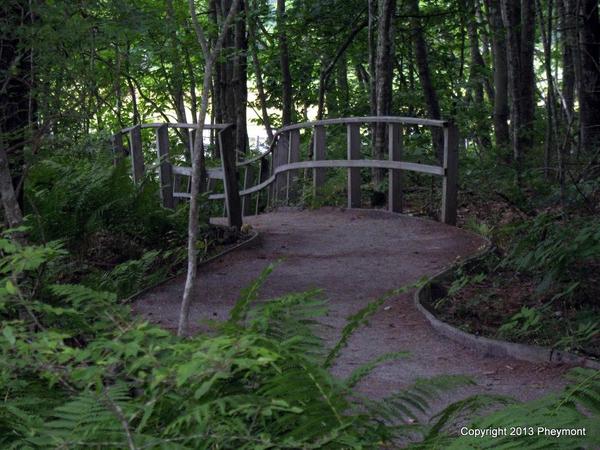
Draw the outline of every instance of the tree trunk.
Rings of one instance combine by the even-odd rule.
[[[377,112],[376,81],[376,64],[377,52],[376,48],[377,40],[378,0],[368,0],[368,55],[369,107],[371,116],[376,116]],[[373,156],[375,158],[376,136],[376,126],[371,126],[371,141]],[[372,172],[374,179],[376,175],[374,168]]]
[[[7,30],[3,29],[0,35],[0,99],[0,145],[7,165],[6,169],[11,177],[17,204],[23,210],[23,194],[25,158],[24,151],[26,143],[31,137],[37,113],[37,106],[33,92],[34,79],[33,75],[34,65],[33,49],[28,47],[22,40],[21,36],[30,33],[22,30],[30,27],[33,20],[32,12],[28,1],[18,0],[0,8],[0,23],[7,24]],[[4,211],[8,218],[13,214],[9,211]]]
[[[484,96],[484,83],[483,81],[485,68],[485,64],[479,48],[479,34],[476,19],[475,0],[468,0],[467,9],[468,22],[467,23],[467,31],[469,40],[471,61],[469,75],[469,83],[471,87],[473,99],[477,105],[483,105]]]
[[[324,109],[325,95],[328,88],[328,84],[332,73],[338,62],[344,55],[347,49],[361,30],[367,25],[367,21],[363,21],[357,22],[346,38],[340,45],[336,51],[331,61],[321,70],[319,78],[319,87],[317,111],[317,120],[321,120],[324,115]],[[355,20],[355,22],[359,20],[364,11],[361,11]],[[345,85],[347,91],[347,78]],[[332,111],[329,107],[328,111]]]
[[[581,24],[579,28],[581,65],[581,74],[579,88],[580,120],[580,128],[581,150],[586,154],[596,157],[595,164],[599,161],[597,152],[600,148],[600,25],[598,7],[598,0],[580,0],[580,10]]]
[[[233,63],[233,84],[235,88],[235,114],[236,134],[236,149],[238,155],[245,154],[249,146],[248,139],[246,119],[246,112],[248,95],[247,80],[247,64],[248,42],[246,31],[246,23],[245,4],[247,0],[240,0],[238,8],[237,18],[235,22],[234,32],[235,38],[235,55]]]
[[[468,19],[467,26],[470,48],[470,61],[469,81],[471,92],[471,99],[474,110],[481,110],[484,106],[485,73],[486,69],[484,60],[479,49],[480,43],[477,19],[477,15],[476,0],[468,0],[467,5],[467,13]],[[488,119],[479,115],[476,125],[476,139],[480,146],[484,148],[489,148],[490,143]]]
[[[562,61],[562,90],[561,101],[565,122],[570,123],[573,116],[575,92],[575,72],[573,44],[569,36],[572,34],[568,29],[570,25],[567,18],[567,9],[568,0],[558,0],[558,7],[561,33]]]
[[[376,116],[383,116],[389,115],[391,111],[393,62],[392,64],[394,35],[393,26],[394,18],[396,7],[396,0],[380,0],[378,10],[378,25],[376,55],[376,76],[375,80],[376,102]],[[374,159],[384,159],[384,155],[386,146],[386,125],[382,123],[375,126],[375,134]],[[385,170],[381,169],[374,169],[373,172],[375,186],[379,186],[383,181],[385,174]]]
[[[348,80],[348,70],[347,57],[343,53],[337,66],[337,73],[338,99],[338,108],[340,115],[344,117],[349,114],[350,110],[350,94]]]
[[[510,139],[508,127],[508,68],[506,44],[506,35],[502,21],[502,17],[499,0],[486,0],[490,26],[492,33],[492,55],[494,62],[494,85],[495,89],[494,102],[494,134],[496,138],[496,146],[502,150],[508,147]]]
[[[249,45],[251,52],[256,83],[257,93],[261,111],[262,118],[267,134],[269,143],[273,142],[273,133],[269,115],[268,113],[266,96],[263,81],[262,71],[256,45],[257,43],[254,23],[254,19],[250,13],[250,8],[249,6],[250,0],[244,1],[246,15],[248,23]]]
[[[372,116],[376,116],[376,82],[375,84],[376,76],[376,44],[377,30],[376,32],[378,9],[377,0],[368,0],[368,55],[369,77],[370,111]],[[373,130],[373,146],[375,143],[375,134]]]
[[[4,217],[9,227],[12,228],[18,227],[22,222],[22,211],[16,196],[10,171],[8,157],[5,148],[4,141],[0,135],[0,192],[3,208]]]
[[[503,25],[499,0],[487,0],[487,7],[492,35],[492,49],[494,72],[494,82],[495,90],[493,116],[495,139],[496,145],[503,154],[508,147],[510,139],[508,121],[509,115],[508,92],[508,79],[507,52],[505,32]]]
[[[282,121],[283,125],[291,124],[293,120],[293,91],[292,80],[289,61],[289,54],[287,42],[286,20],[285,5],[285,0],[277,0],[277,25],[279,45],[280,66],[282,78]]]
[[[204,155],[202,138],[208,107],[208,100],[211,90],[213,65],[219,54],[227,33],[238,10],[239,0],[233,0],[224,21],[219,35],[211,52],[203,29],[197,18],[194,0],[189,0],[189,8],[195,32],[203,54],[205,63],[201,102],[192,158],[192,167],[190,201],[188,228],[188,259],[186,281],[181,306],[177,334],[182,337],[188,332],[189,312],[192,294],[195,288],[197,275],[198,253],[197,245],[199,226],[199,201],[198,197],[205,180]]]
[[[549,176],[550,162],[551,155],[554,153],[553,148],[556,141],[555,136],[558,125],[555,110],[556,103],[554,78],[552,72],[552,36],[553,24],[552,20],[553,12],[553,0],[547,0],[548,16],[547,25],[544,18],[541,1],[537,0],[538,14],[543,47],[544,51],[544,65],[546,76],[547,91],[546,100],[546,132],[544,146],[544,175],[546,179]]]
[[[430,73],[428,54],[419,12],[419,5],[418,0],[408,0],[407,4],[411,18],[411,26],[417,67],[420,81],[427,106],[430,119],[441,119],[441,113],[437,93],[433,85]],[[443,134],[439,128],[432,128],[432,134],[434,146],[434,150],[439,161],[443,162]]]
[[[535,2],[527,0],[516,1],[512,0],[502,0],[502,15],[507,37],[509,89],[512,102],[511,117],[512,144],[516,170],[519,178],[522,170],[524,158],[533,145],[534,103],[535,82],[533,60],[535,28]]]

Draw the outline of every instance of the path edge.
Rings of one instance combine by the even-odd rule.
[[[237,250],[243,249],[252,245],[258,244],[261,236],[259,232],[255,230],[251,230],[251,236],[247,239],[214,255],[207,259],[202,261],[199,261],[197,267],[198,269],[205,266],[226,255]],[[120,302],[125,303],[130,303],[140,296],[173,280],[182,275],[183,272],[178,272],[150,286],[146,287],[124,299]]]
[[[440,334],[471,349],[490,357],[510,357],[520,360],[535,363],[570,364],[600,370],[600,362],[592,359],[572,353],[541,346],[529,344],[516,343],[475,335],[464,331],[437,318],[423,303],[427,300],[431,300],[431,286],[451,278],[458,263],[454,263],[431,277],[420,287],[414,293],[414,305],[425,317],[431,326]],[[462,264],[475,261],[483,258],[493,251],[493,245],[489,239],[479,236],[487,241],[484,247],[474,254],[460,261]]]

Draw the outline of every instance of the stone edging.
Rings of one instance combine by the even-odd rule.
[[[248,247],[253,244],[257,243],[261,235],[254,229],[250,238],[245,240],[214,255],[209,258],[198,263],[198,268],[202,267],[236,250]],[[131,295],[122,301],[124,303],[128,303],[130,302],[139,296],[168,282],[171,281],[181,275],[181,273],[177,273],[153,285],[147,287]]]
[[[439,319],[422,303],[426,300],[431,299],[431,288],[433,284],[450,279],[454,271],[455,264],[432,276],[424,285],[417,289],[414,295],[414,303],[417,309],[421,312],[436,331],[446,337],[488,356],[497,357],[510,357],[520,360],[537,363],[544,362],[558,364],[569,364],[596,369],[600,369],[600,361],[595,360],[571,353],[535,345],[515,343],[475,335],[464,331]],[[487,240],[486,246],[474,255],[464,260],[463,263],[476,260],[484,257],[492,251],[491,241]]]

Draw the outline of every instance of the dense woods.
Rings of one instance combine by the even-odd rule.
[[[230,318],[210,333],[184,339],[133,317],[124,302],[132,295],[188,268],[178,335],[186,335],[190,299],[200,261],[245,238],[244,232],[209,225],[208,218],[223,211],[207,201],[206,168],[220,159],[215,132],[204,129],[205,124],[234,124],[233,139],[223,150],[233,160],[263,153],[279,127],[308,120],[356,116],[404,116],[448,120],[459,128],[459,225],[490,238],[495,250],[480,264],[460,268],[437,306],[443,319],[478,334],[555,348],[598,359],[600,353],[600,19],[598,0],[255,0],[4,0],[0,5],[0,188],[2,221],[0,243],[0,394],[0,447],[7,448],[377,448],[414,444],[421,448],[475,448],[467,445],[514,445],[515,441],[457,439],[452,423],[502,405],[502,410],[477,422],[482,426],[507,426],[527,417],[558,427],[587,426],[591,433],[552,448],[591,448],[599,444],[600,379],[596,370],[575,369],[565,391],[531,404],[506,406],[507,399],[477,397],[450,406],[426,424],[416,420],[442,392],[470,383],[464,377],[438,377],[378,402],[355,394],[354,388],[377,364],[359,368],[351,378],[339,381],[328,370],[352,331],[364,323],[380,303],[372,303],[351,319],[337,347],[326,349],[313,328],[325,305],[314,293],[293,293],[253,309],[257,290],[268,273],[243,293]],[[196,123],[193,133],[177,128],[172,137],[173,155],[193,168],[188,187],[193,200],[168,210],[160,205],[155,155],[146,147],[147,174],[132,184],[128,155],[113,155],[113,133],[132,125],[153,122]],[[444,137],[441,131],[406,127],[406,158],[417,163],[444,163]],[[406,174],[406,213],[435,218],[439,187],[424,174]],[[364,158],[387,159],[390,136],[384,125],[357,130]],[[298,196],[296,207],[344,206],[346,178],[330,176],[323,197]],[[384,203],[388,180],[385,169],[356,171],[375,208]],[[330,152],[346,155],[345,136],[333,134]],[[519,449],[540,444],[535,436],[522,436]],[[310,150],[315,137],[301,135]]]

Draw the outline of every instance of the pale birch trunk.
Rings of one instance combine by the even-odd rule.
[[[203,29],[197,19],[194,0],[189,0],[189,7],[195,31],[205,59],[205,70],[203,80],[202,95],[192,159],[192,168],[189,217],[188,228],[188,261],[186,281],[181,305],[177,335],[182,337],[187,333],[189,318],[189,312],[192,294],[196,284],[198,262],[197,257],[197,247],[199,223],[199,211],[198,198],[203,182],[203,150],[202,139],[208,107],[208,99],[211,88],[212,72],[215,60],[222,46],[225,35],[237,11],[239,0],[233,0],[226,18],[214,47],[211,51]]]

